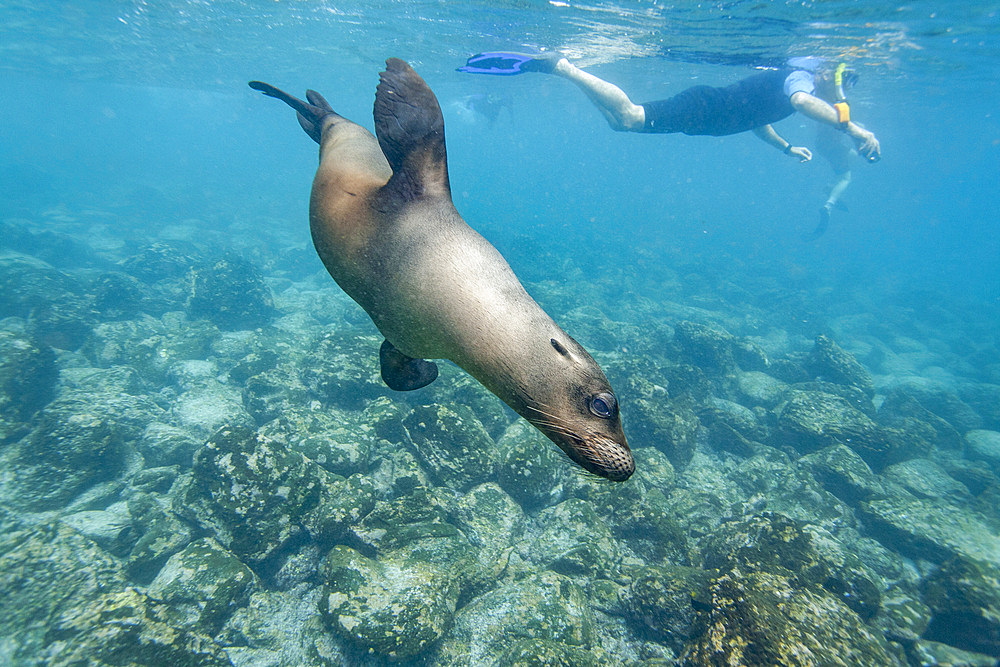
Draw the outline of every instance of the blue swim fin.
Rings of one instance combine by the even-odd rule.
[[[483,52],[469,58],[464,66],[457,68],[457,71],[478,74],[501,75],[515,75],[527,72],[551,72],[561,56],[556,53],[540,53],[534,54],[510,52]]]

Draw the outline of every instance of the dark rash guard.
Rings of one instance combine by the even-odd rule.
[[[641,132],[652,133],[682,133],[690,135],[724,136],[743,132],[776,122],[793,114],[794,110],[784,89],[785,80],[795,70],[786,68],[777,70],[769,70],[749,77],[727,87],[696,86],[685,90],[671,98],[642,104],[645,111],[645,124]]]

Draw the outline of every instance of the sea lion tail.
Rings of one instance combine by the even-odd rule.
[[[424,80],[405,62],[396,58],[386,60],[386,70],[380,74],[374,107],[375,129],[379,144],[394,174],[386,187],[403,200],[411,200],[432,191],[450,196],[450,186],[448,178],[443,116],[436,97]]]
[[[253,89],[280,100],[296,110],[299,123],[306,133],[319,144],[321,140],[323,119],[331,115],[340,117],[332,109],[325,99],[316,91],[308,90],[306,95],[308,102],[299,99],[269,84],[258,81],[251,81],[247,84]]]

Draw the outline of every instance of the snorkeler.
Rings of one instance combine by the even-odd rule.
[[[842,63],[832,69],[822,57],[800,57],[789,59],[785,67],[763,71],[726,87],[693,86],[670,98],[637,105],[618,87],[576,67],[558,53],[528,54],[496,52],[473,55],[459,71],[482,74],[511,75],[532,72],[556,74],[576,84],[598,108],[614,130],[644,133],[683,133],[689,135],[723,136],[750,131],[767,143],[802,162],[812,160],[812,152],[804,146],[794,146],[775,131],[772,125],[797,111],[825,126],[842,132],[853,140],[858,154],[873,163],[881,158],[880,144],[874,134],[853,121],[844,92],[855,84],[858,77]],[[820,223],[810,237],[817,238],[826,230],[831,211],[850,182],[850,174],[843,145],[838,151],[836,142],[824,138],[818,147],[834,168],[837,180],[820,212]]]

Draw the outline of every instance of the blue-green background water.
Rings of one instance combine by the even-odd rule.
[[[972,516],[956,534],[980,533],[985,547],[918,527],[909,533],[854,497],[825,516],[781,471],[761,484],[769,490],[732,492],[712,475],[748,478],[748,466],[797,454],[762,436],[767,451],[735,455],[705,435],[707,398],[690,407],[703,419],[694,461],[646,437],[648,414],[622,400],[631,446],[670,457],[678,481],[644,477],[637,505],[655,489],[680,516],[723,498],[734,507],[708,511],[707,527],[685,524],[685,555],[649,556],[625,519],[604,512],[600,494],[569,482],[540,505],[522,502],[530,536],[557,530],[547,511],[578,500],[608,522],[624,553],[618,576],[605,578],[555,558],[546,571],[578,576],[600,632],[615,632],[613,641],[545,639],[588,651],[599,663],[679,658],[689,647],[661,627],[651,638],[636,566],[713,568],[704,535],[766,508],[818,526],[861,555],[884,599],[905,600],[925,623],[954,610],[933,594],[955,554],[1000,568],[997,502],[1000,450],[972,451],[967,432],[997,432],[1000,365],[1000,3],[825,1],[679,3],[515,0],[504,2],[270,2],[204,1],[40,3],[0,0],[0,216],[4,264],[59,270],[81,282],[80,299],[92,299],[92,281],[157,242],[172,243],[204,259],[233,252],[252,261],[277,299],[276,330],[207,335],[203,352],[179,352],[188,329],[202,333],[182,282],[159,289],[175,301],[125,320],[154,329],[167,367],[109,350],[116,337],[91,320],[95,334],[73,348],[55,344],[56,398],[94,393],[94,405],[116,406],[86,375],[92,368],[135,371],[143,392],[201,447],[213,420],[179,408],[215,375],[262,427],[276,414],[255,411],[236,371],[269,345],[306,370],[311,347],[328,331],[350,351],[378,349],[376,331],[325,276],[308,236],[308,195],[318,152],[286,107],[246,87],[255,78],[297,94],[318,89],[340,114],[370,128],[375,85],[386,57],[404,58],[426,79],[444,110],[453,200],[466,221],[499,248],[535,299],[648,407],[677,398],[664,378],[644,376],[644,362],[662,370],[676,363],[673,331],[683,319],[716,326],[759,346],[773,359],[801,359],[822,333],[850,352],[874,379],[874,409],[901,387],[915,386],[974,406],[977,418],[959,423],[943,407],[935,413],[939,442],[912,459],[949,472],[912,482],[904,503],[946,513],[956,507]],[[851,95],[852,115],[882,141],[882,161],[871,165],[852,155],[853,180],[825,235],[807,243],[833,176],[822,157],[801,165],[748,134],[720,138],[615,133],[575,86],[553,76],[484,77],[454,71],[479,50],[557,50],[640,101],[665,98],[695,84],[725,85],[788,56],[814,54],[846,61],[862,75]],[[216,524],[178,510],[178,487],[138,493],[133,464],[120,463],[123,491],[110,487],[88,500],[0,514],[29,543],[65,545],[69,539],[28,533],[79,511],[110,512],[128,500],[132,537],[102,547],[151,599],[169,599],[136,553],[149,520],[134,507],[140,494],[172,508],[169,520],[195,526],[188,539],[218,539],[261,577],[254,601],[219,626],[180,624],[218,642],[237,664],[300,664],[304,654],[288,648],[302,618],[282,595],[294,590],[316,615],[317,564],[332,546],[353,545],[377,561],[395,562],[394,551],[364,551],[365,535],[289,539],[276,551],[289,562],[276,564],[229,543]],[[464,634],[491,593],[524,581],[532,556],[512,538],[526,570],[511,566],[491,584],[463,585],[453,628],[418,659],[451,665],[456,645],[493,664],[501,650]],[[905,629],[886,604],[869,626],[901,664],[935,664],[942,644],[987,654],[1000,644],[967,643],[941,627]],[[497,443],[513,416],[448,368],[439,382],[418,396],[387,395],[402,415],[422,402],[469,405]],[[81,658],[43,634],[47,626],[65,628],[65,609],[1,620],[0,657],[31,664],[21,645],[42,656]],[[40,411],[3,434],[3,503],[23,485],[17,466],[34,441],[48,437]],[[47,335],[36,293],[15,279],[5,289],[3,331]],[[740,396],[730,375],[705,368],[716,398],[754,408],[761,430],[774,429],[781,409]],[[388,482],[391,455],[374,446],[370,464],[337,472],[371,477],[380,504],[410,497]],[[388,659],[342,639],[317,664]],[[795,115],[775,127],[796,145],[812,145],[812,121]],[[313,410],[326,399],[291,385],[285,408]],[[376,422],[363,403],[335,412],[368,433]],[[617,613],[593,582],[613,580],[624,592]],[[482,516],[467,508],[447,514],[468,536]],[[905,485],[907,472],[874,470],[878,485]],[[149,561],[158,566],[188,543],[180,541]],[[181,483],[190,472],[190,453],[171,474]],[[460,498],[470,490],[443,482],[434,487]],[[279,632],[252,613],[288,621]],[[955,434],[951,450],[944,443],[940,417]],[[142,348],[150,340],[134,332],[124,345]],[[299,561],[312,575],[286,574]],[[814,468],[816,488],[832,488]],[[472,108],[486,98],[489,113]]]

